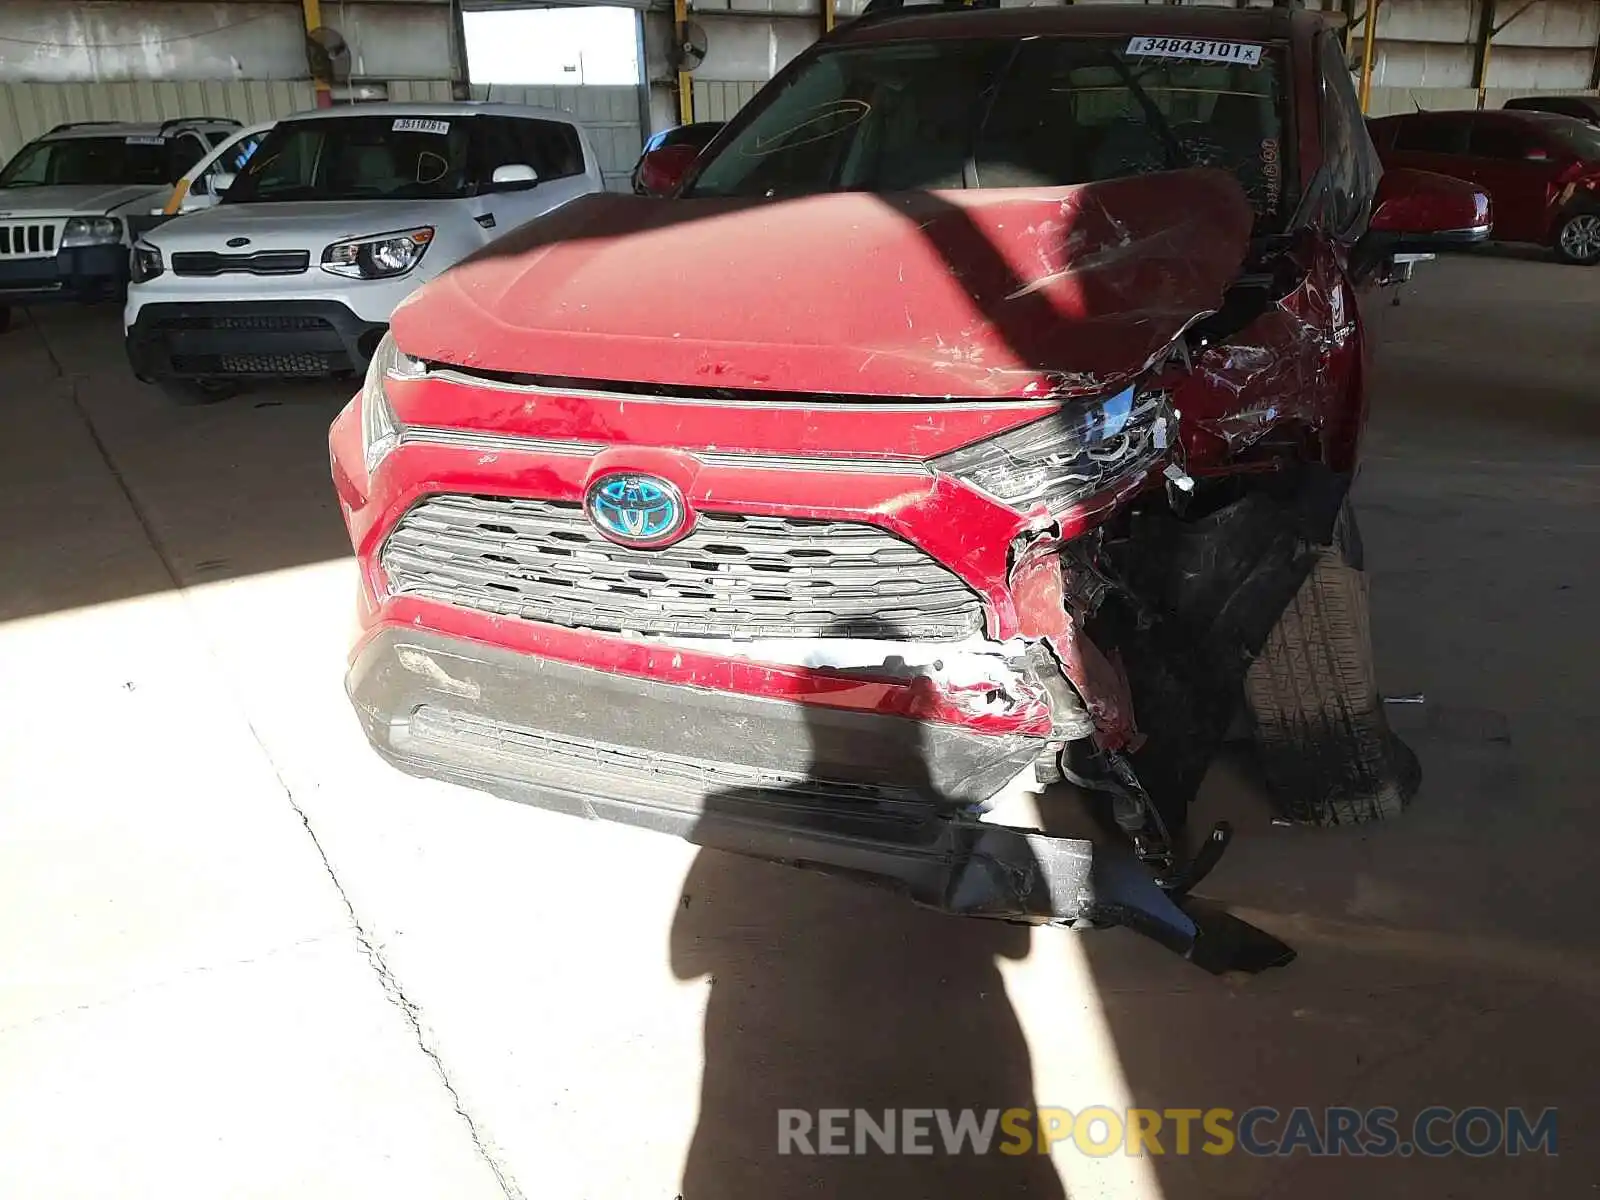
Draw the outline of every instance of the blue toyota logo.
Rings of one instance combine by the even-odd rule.
[[[654,476],[628,473],[603,476],[590,485],[585,502],[585,509],[590,520],[604,537],[620,544],[635,547],[657,547],[671,542],[684,531],[688,512],[679,490],[669,481]]]

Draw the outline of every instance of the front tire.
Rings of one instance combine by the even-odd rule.
[[[1392,818],[1401,814],[1420,784],[1420,766],[1411,750],[1390,730],[1377,685],[1370,635],[1367,586],[1356,519],[1347,499],[1336,524],[1333,544],[1321,550],[1310,574],[1278,622],[1246,677],[1245,698],[1253,716],[1258,754],[1278,808],[1290,819],[1317,825],[1353,824]]]
[[[1575,265],[1594,265],[1600,262],[1600,210],[1585,210],[1569,214],[1562,221],[1555,235],[1554,246],[1557,257],[1563,262]]]
[[[201,378],[197,379],[163,379],[157,384],[173,403],[186,407],[200,406],[219,402],[233,397],[241,391],[240,385],[230,380]]]

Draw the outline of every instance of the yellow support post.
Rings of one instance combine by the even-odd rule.
[[[1360,101],[1361,109],[1364,114],[1369,111],[1375,48],[1375,38],[1380,0],[1368,0],[1363,32],[1363,50],[1360,83]]]
[[[308,35],[312,30],[322,27],[320,0],[302,0],[304,25]],[[316,103],[317,108],[325,108],[333,106],[330,88],[326,81],[314,80]]]
[[[691,124],[694,120],[694,108],[692,86],[692,78],[689,72],[680,68],[677,73],[677,83],[680,124]],[[680,62],[683,49],[688,39],[688,13],[687,0],[674,0],[673,6],[675,34]]]
[[[836,23],[836,0],[822,0],[823,21],[824,33],[830,33],[834,30]]]

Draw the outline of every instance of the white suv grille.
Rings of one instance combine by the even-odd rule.
[[[52,256],[56,253],[59,235],[59,222],[21,222],[14,219],[0,219],[0,258],[28,258]]]

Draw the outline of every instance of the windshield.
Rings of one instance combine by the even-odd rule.
[[[1291,206],[1284,148],[1283,49],[1259,44],[1121,37],[903,41],[825,51],[806,61],[700,171],[686,196],[784,196],[834,190],[879,191],[1069,185],[1191,166],[1218,166],[1236,173],[1264,225]]]
[[[307,200],[337,200],[428,199],[458,197],[472,192],[468,147],[470,118],[396,117],[392,115],[321,119],[278,124],[266,135],[222,200],[227,204]]]
[[[170,170],[171,156],[166,139],[152,137],[78,137],[34,142],[24,147],[0,173],[0,187],[95,185],[158,185],[175,182]]]

